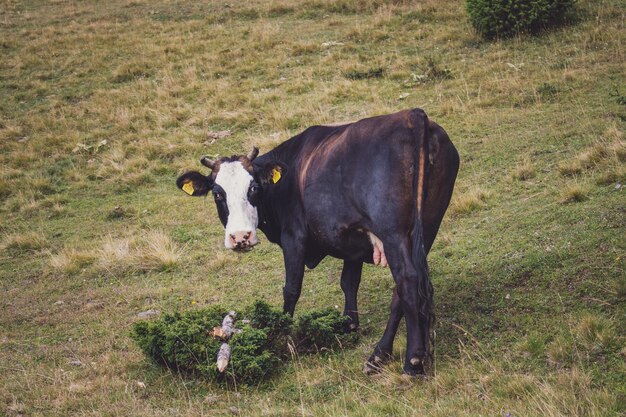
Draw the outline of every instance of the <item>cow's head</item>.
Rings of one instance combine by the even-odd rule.
[[[263,187],[269,186],[280,181],[284,168],[281,164],[271,163],[261,167],[255,167],[252,163],[258,154],[259,149],[255,147],[248,155],[240,155],[212,160],[204,155],[199,162],[212,170],[208,177],[194,170],[180,176],[177,180],[177,186],[191,196],[206,196],[211,190],[216,204],[219,218],[225,229],[225,238],[224,243],[226,248],[237,250],[247,250],[258,243],[256,232],[258,221],[258,207],[260,203]]]

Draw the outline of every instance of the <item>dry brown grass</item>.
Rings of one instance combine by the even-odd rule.
[[[178,265],[182,256],[182,249],[176,243],[172,241],[170,237],[162,231],[158,230],[152,230],[140,237],[141,241],[135,251],[134,264],[137,268],[143,271],[156,270],[166,270],[174,267]]]
[[[13,234],[5,236],[0,244],[0,250],[12,252],[29,252],[40,251],[48,246],[48,242],[45,236],[39,233],[33,232],[20,234]]]
[[[98,266],[102,269],[109,271],[123,271],[128,265],[132,263],[131,238],[114,238],[110,235],[105,238],[101,248],[97,252]]]
[[[63,248],[60,252],[50,255],[49,266],[53,273],[67,276],[76,274],[93,263],[96,257],[91,252],[72,248]]]
[[[484,190],[479,187],[476,187],[466,192],[461,193],[457,193],[455,199],[454,197],[449,209],[450,214],[455,215],[461,215],[470,213],[481,209],[486,206],[486,202],[490,194],[488,191]]]
[[[558,367],[562,367],[567,365],[571,362],[574,349],[574,341],[559,334],[546,348],[546,356],[549,362],[554,365]]]
[[[590,314],[585,314],[579,321],[574,330],[575,337],[589,355],[590,354],[606,351],[618,342],[619,335],[614,328],[611,322],[605,318]]]
[[[112,276],[116,276],[125,272],[143,272],[168,270],[177,266],[181,259],[183,251],[167,234],[160,230],[142,231],[131,237],[115,238],[109,235],[105,237],[99,248],[91,250],[80,250],[73,248],[66,248],[50,257],[49,265],[53,271],[67,275],[77,274],[86,267],[93,265],[95,274],[104,273]]]
[[[583,184],[575,182],[577,183],[571,183],[564,186],[561,192],[561,197],[559,201],[562,204],[572,203],[576,203],[584,201],[588,199],[589,187]]]
[[[166,234],[160,230],[151,230],[138,233],[132,236],[115,238],[108,234],[95,249],[79,249],[67,246],[57,253],[51,255],[48,263],[51,273],[69,276],[86,272],[90,275],[98,276],[104,274],[111,276],[117,276],[124,273],[143,272],[168,270],[175,267],[179,264],[182,254],[182,249]]]
[[[597,139],[586,149],[580,153],[573,159],[561,162],[558,167],[559,173],[563,176],[576,176],[588,171],[603,171],[605,176],[607,171],[623,170],[626,162],[626,141],[623,140],[623,132],[616,127],[610,127],[605,132],[601,138]]]
[[[578,160],[571,160],[569,161],[561,162],[558,166],[558,170],[561,175],[567,177],[572,177],[581,174],[583,171],[581,164]]]
[[[618,183],[622,185],[626,183],[626,164],[621,164],[621,165],[610,167],[605,170],[605,171],[600,173],[596,178],[596,183],[599,185],[617,185]]]
[[[513,173],[513,178],[518,180],[523,181],[534,178],[536,175],[536,168],[534,164],[529,157],[525,157],[518,163]]]

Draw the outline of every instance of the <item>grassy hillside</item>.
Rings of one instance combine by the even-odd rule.
[[[484,42],[470,30],[462,1],[282,0],[242,2],[128,1],[8,1],[0,7],[0,415],[248,415],[463,416],[617,416],[626,404],[626,197],[626,160],[625,3],[619,0],[579,0],[579,22],[538,37]],[[311,125],[356,119],[418,106],[447,130],[463,159],[454,199],[429,259],[436,296],[436,374],[424,382],[401,377],[402,329],[395,347],[398,359],[379,377],[366,377],[360,370],[385,325],[392,286],[389,270],[366,266],[360,293],[363,338],[357,348],[329,355],[296,358],[283,375],[262,386],[223,388],[158,368],[147,361],[129,338],[130,326],[144,310],[181,311],[217,303],[238,308],[259,297],[280,306],[283,274],[281,250],[265,241],[249,254],[239,255],[222,249],[223,232],[211,200],[188,198],[174,187],[175,177],[185,169],[199,168],[198,156],[244,153],[255,143],[264,151]],[[298,311],[342,304],[339,261],[328,259],[307,274]]]

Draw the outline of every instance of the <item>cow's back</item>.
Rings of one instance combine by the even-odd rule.
[[[409,229],[413,216],[414,155],[416,144],[410,110],[390,115],[371,118],[338,128],[326,137],[309,144],[303,149],[298,168],[298,188],[301,194],[307,224],[311,233],[318,241],[322,241],[338,251],[354,251],[362,246],[372,250],[366,232],[371,232],[378,236],[385,236],[393,229]],[[393,219],[390,219],[390,208],[393,208]]]

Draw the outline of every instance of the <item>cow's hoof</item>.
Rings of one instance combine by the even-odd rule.
[[[370,357],[365,363],[363,369],[364,374],[369,375],[373,375],[381,373],[383,369],[384,364],[381,362],[373,360]]]
[[[423,359],[418,358],[414,357],[404,365],[403,372],[406,375],[413,377],[418,377],[425,378],[426,376]]]
[[[350,332],[355,332],[359,329],[359,325],[358,321],[353,321],[352,319],[348,319],[350,320],[347,320],[342,329],[345,334],[352,333]]]
[[[377,374],[382,372],[385,364],[391,359],[391,355],[385,353],[379,352],[381,353],[375,353],[370,356],[364,365],[363,372],[367,375],[372,375]]]

